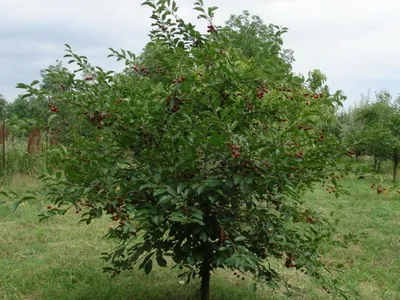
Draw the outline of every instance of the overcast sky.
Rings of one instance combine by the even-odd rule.
[[[350,106],[360,99],[360,94],[372,90],[387,89],[395,98],[400,92],[400,35],[398,31],[400,27],[400,1],[395,0],[233,0],[204,0],[206,6],[218,6],[214,23],[222,26],[231,14],[238,14],[245,9],[260,16],[265,22],[288,27],[290,31],[284,36],[285,48],[292,48],[296,59],[294,70],[305,75],[311,70],[318,68],[328,76],[328,84],[332,90],[342,89],[348,97],[345,106]],[[148,40],[151,21],[151,8],[140,6],[142,0],[0,0],[0,92],[9,101],[13,101],[20,91],[14,88],[17,82],[27,83],[40,78],[39,71],[61,59],[64,54],[64,44],[70,44],[75,52],[81,55],[85,55],[95,64],[107,69],[119,70],[123,67],[107,57],[109,53],[108,47],[129,49],[138,54]],[[182,17],[206,28],[203,21],[196,20],[196,12],[192,10],[194,0],[176,0]]]

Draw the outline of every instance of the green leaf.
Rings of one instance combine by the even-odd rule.
[[[240,242],[246,240],[247,238],[243,236],[239,236],[235,238],[234,241],[236,242]]]
[[[165,196],[161,196],[159,202],[158,200],[158,204],[165,204],[170,203],[173,198],[171,195],[163,195]]]
[[[182,213],[178,212],[173,212],[171,215],[171,221],[178,222],[182,222],[185,217]]]
[[[198,187],[197,191],[198,195],[199,195],[203,193],[207,190],[207,187],[205,186],[201,186],[199,187]]]
[[[202,230],[200,237],[200,238],[203,242],[204,244],[208,239],[207,234],[203,231]]]
[[[164,189],[156,189],[153,194],[154,196],[158,196],[165,193],[167,191]]]
[[[146,183],[148,184],[141,185],[139,188],[139,190],[141,190],[149,188],[153,189],[154,188],[158,188],[158,185],[150,183]]]
[[[166,189],[168,193],[175,197],[177,196],[177,194],[176,189],[172,188],[171,186],[167,186],[167,187]]]
[[[177,194],[181,194],[183,190],[187,187],[187,183],[184,183],[180,182],[177,187]]]
[[[242,193],[246,194],[248,192],[249,188],[249,183],[248,185],[247,181],[243,180],[240,185],[240,190],[241,188]]]

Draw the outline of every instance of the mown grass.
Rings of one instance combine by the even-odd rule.
[[[104,265],[100,258],[102,252],[112,249],[112,242],[102,238],[111,224],[107,219],[101,219],[89,225],[78,223],[79,217],[72,213],[66,216],[58,217],[40,223],[36,215],[48,204],[43,202],[39,204],[23,205],[14,214],[8,205],[0,205],[0,299],[69,299],[196,299],[199,282],[195,281],[187,285],[181,285],[176,276],[180,272],[167,269],[157,269],[147,276],[141,271],[134,270],[113,278],[101,269]],[[342,286],[349,291],[349,299],[400,299],[400,199],[400,195],[395,188],[390,188],[390,173],[382,177],[383,183],[388,189],[387,193],[378,195],[376,191],[370,188],[370,183],[377,183],[378,177],[367,176],[360,181],[357,175],[349,175],[341,182],[350,193],[337,199],[320,187],[307,195],[309,202],[315,207],[326,213],[334,212],[333,218],[339,218],[338,228],[339,232],[356,234],[359,241],[346,248],[333,248],[325,258],[328,264],[344,264],[343,273],[338,276]],[[335,299],[331,294],[327,294],[316,280],[307,278],[302,273],[282,268],[284,280],[294,287],[291,296],[284,295],[283,290],[261,289],[256,294],[250,293],[250,279],[243,280],[236,279],[231,272],[219,271],[212,276],[212,299],[270,299],[274,300],[287,299]],[[32,177],[17,176],[9,181],[8,186],[23,192],[28,189],[40,190],[40,184]]]

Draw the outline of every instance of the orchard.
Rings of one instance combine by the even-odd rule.
[[[240,278],[251,278],[255,284],[281,285],[280,274],[274,263],[320,279],[327,292],[340,295],[340,289],[327,279],[320,244],[335,241],[334,225],[308,205],[304,195],[320,183],[329,186],[329,192],[338,196],[341,190],[337,182],[341,171],[338,159],[349,153],[331,129],[337,122],[336,111],[345,98],[340,91],[332,93],[325,84],[326,78],[319,70],[313,70],[305,77],[292,71],[292,60],[283,47],[282,35],[288,30],[275,26],[266,27],[259,19],[256,28],[246,12],[241,18],[233,16],[225,28],[214,23],[215,6],[206,8],[201,0],[196,1],[194,8],[204,23],[204,28],[197,29],[193,24],[179,16],[175,1],[158,0],[142,3],[152,10],[151,40],[139,56],[130,51],[110,49],[110,55],[125,64],[125,71],[117,73],[91,65],[86,57],[76,54],[68,44],[65,57],[76,67],[76,72],[52,80],[52,87],[20,84],[27,92],[27,96],[45,99],[48,106],[46,129],[58,135],[58,142],[46,152],[48,161],[47,172],[41,178],[45,188],[48,205],[42,219],[74,210],[88,224],[100,217],[108,218],[115,224],[106,235],[119,245],[118,250],[103,256],[109,264],[106,270],[114,274],[137,267],[149,275],[155,265],[182,269],[178,278],[186,283],[197,277],[201,279],[200,294],[203,300],[210,299],[210,282],[212,273],[220,268],[227,269]],[[259,35],[250,35],[246,29],[258,30]],[[239,41],[251,40],[252,49]]]

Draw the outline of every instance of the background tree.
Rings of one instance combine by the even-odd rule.
[[[0,96],[0,107],[1,119],[4,120],[7,118],[8,110],[8,103],[7,101],[1,93]]]
[[[379,172],[381,162],[387,159],[391,160],[393,164],[393,181],[397,181],[397,172],[400,159],[400,122],[400,112],[397,105],[391,101],[391,96],[388,92],[383,90],[375,93],[376,99],[375,101],[365,98],[360,104],[350,111],[348,121],[343,132],[344,138],[348,143],[353,144],[356,152],[360,155],[368,155],[374,157],[374,170]]]
[[[25,98],[21,95],[19,95],[13,102],[9,104],[9,115],[19,119],[27,118],[31,118],[32,116],[32,111],[31,102],[26,98]]]

